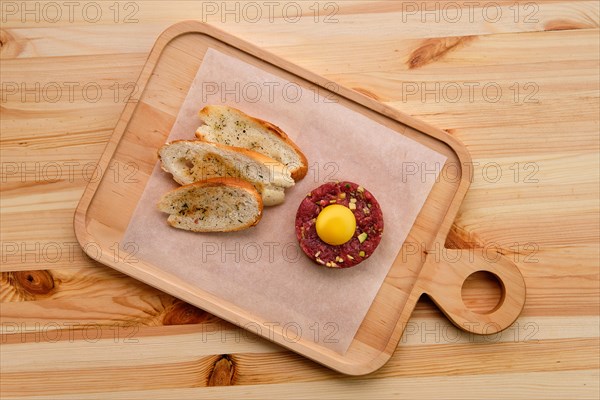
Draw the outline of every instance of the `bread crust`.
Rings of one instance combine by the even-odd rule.
[[[213,178],[181,186],[170,191],[163,195],[163,198],[178,192],[183,192],[194,187],[202,188],[205,187],[222,187],[220,186],[234,187],[245,191],[252,195],[258,204],[258,213],[254,219],[243,225],[235,228],[222,230],[203,230],[205,229],[194,230],[182,229],[185,230],[196,232],[232,232],[246,229],[256,225],[260,222],[263,212],[263,204],[262,197],[254,187],[254,186],[242,179],[238,178],[233,178],[226,177],[222,178]],[[157,205],[159,210],[165,212],[165,211],[161,209],[162,199]],[[170,225],[179,229],[181,228],[175,226],[171,221],[167,220]]]
[[[300,149],[288,136],[281,128],[269,122],[249,115],[233,107],[225,106],[229,111],[237,114],[244,119],[251,121],[265,128],[266,130],[280,139],[287,145],[293,149],[300,159],[301,165],[294,170],[290,171],[292,178],[296,181],[303,179],[306,175],[308,171],[308,162],[306,157]],[[214,106],[209,105],[200,110],[199,115],[202,118],[209,115]],[[197,130],[195,134],[198,139],[203,140],[203,135],[199,132]]]
[[[209,145],[227,151],[231,151],[243,154],[248,157],[249,157],[262,164],[277,165],[284,169],[286,166],[276,160],[269,157],[260,153],[244,148],[225,145],[219,143],[209,142],[198,139],[194,140],[195,139],[189,140],[181,139],[166,143],[158,149],[157,153],[159,161],[161,161],[161,168],[166,172],[170,172],[164,168],[164,163],[162,163],[161,152],[163,148],[175,143],[200,143]],[[219,179],[217,178],[211,178],[214,179]]]

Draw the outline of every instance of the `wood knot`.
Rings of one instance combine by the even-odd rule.
[[[432,38],[424,40],[418,48],[411,53],[407,63],[409,69],[414,69],[422,67],[440,59],[451,51],[456,49],[460,46],[465,44],[475,39],[475,36],[465,36],[461,37]]]
[[[163,325],[178,325],[195,324],[205,322],[214,318],[212,315],[185,302],[177,300],[167,311],[163,318]]]
[[[372,92],[364,88],[358,87],[353,87],[352,89],[355,91],[360,93],[368,97],[378,101],[381,101],[380,97],[375,94]]]
[[[208,378],[207,382],[207,386],[229,386],[234,384],[234,378],[236,370],[235,360],[229,355],[221,355],[214,364],[213,368]]]
[[[597,26],[589,25],[584,23],[572,21],[561,19],[549,21],[545,24],[544,29],[546,31],[557,31],[566,30],[587,29],[591,29],[599,27]]]
[[[473,234],[453,224],[447,236],[445,244],[445,249],[472,249],[484,247],[483,242]]]
[[[36,270],[32,271],[22,271],[12,272],[12,281],[15,286],[17,286],[20,291],[33,295],[47,295],[52,293],[55,288],[55,282],[50,272],[46,270]]]
[[[23,51],[22,47],[19,43],[8,31],[4,29],[0,29],[0,55],[4,58],[14,58]]]

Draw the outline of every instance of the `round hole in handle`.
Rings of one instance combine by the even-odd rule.
[[[477,271],[468,276],[463,283],[461,290],[461,294],[464,305],[472,311],[478,314],[488,314],[499,308],[503,304],[505,293],[505,289],[500,279],[494,274],[488,271]]]

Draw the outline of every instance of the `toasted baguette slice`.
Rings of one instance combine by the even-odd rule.
[[[263,205],[261,197],[252,185],[240,179],[232,178],[216,178],[179,187],[163,195],[158,205],[159,210],[169,214],[168,223],[175,228],[197,232],[228,232],[242,230],[257,224],[262,216]]]
[[[179,140],[164,145],[159,150],[159,156],[163,170],[172,174],[175,181],[183,185],[218,177],[228,177],[241,178],[251,183],[262,196],[264,205],[269,206],[280,204],[284,201],[284,189],[294,185],[294,181],[284,165],[261,154],[249,150],[195,140]]]
[[[292,140],[278,127],[266,121],[249,116],[237,109],[225,106],[212,105],[204,107],[199,114],[205,124],[199,127],[196,132],[196,136],[202,140],[249,149],[265,155],[282,163],[289,169],[292,177],[295,181],[303,179],[308,170],[307,160],[305,156]]]

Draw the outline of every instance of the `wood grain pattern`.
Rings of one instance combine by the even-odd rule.
[[[109,391],[112,398],[259,397],[272,396],[350,398],[359,396],[439,398],[441,392],[447,397],[597,398],[599,393],[597,351],[599,301],[598,202],[598,4],[593,1],[541,1],[534,22],[515,21],[508,7],[529,2],[501,2],[504,18],[500,22],[473,21],[421,23],[419,13],[403,18],[402,2],[340,1],[336,24],[315,23],[310,14],[297,23],[287,23],[281,18],[251,22],[220,21],[219,14],[208,18],[210,23],[344,86],[370,93],[385,103],[445,130],[464,142],[476,163],[473,182],[447,240],[465,249],[470,245],[494,245],[516,262],[528,285],[528,300],[520,320],[497,339],[481,342],[490,353],[476,356],[458,343],[474,344],[468,336],[454,340],[455,329],[425,298],[420,301],[384,377],[344,378],[289,353],[280,353],[283,367],[271,374],[246,369],[244,384],[234,381],[231,387],[205,388],[186,383],[173,387],[165,380],[156,389],[139,388],[134,378],[151,372],[130,372],[118,387],[105,376],[99,376],[87,395],[75,372],[85,370],[129,348],[136,355],[115,365],[132,366],[160,357],[160,348],[170,349],[173,361],[184,360],[190,348],[203,348],[215,355],[235,353],[236,335],[216,336],[219,346],[211,347],[202,341],[202,327],[231,332],[213,322],[173,326],[152,325],[154,318],[140,320],[139,340],[157,336],[161,340],[138,351],[127,343],[112,351],[84,340],[82,330],[74,330],[74,342],[41,343],[43,336],[12,334],[2,336],[2,379],[3,397],[22,397],[34,380],[5,380],[4,371],[28,372],[44,359],[40,371],[54,371],[53,362],[88,345],[91,351],[70,364],[69,379],[58,379],[47,398],[105,398]],[[134,307],[146,307],[140,299],[159,295],[154,289],[107,269],[79,252],[68,253],[75,240],[71,225],[74,209],[87,181],[81,172],[85,163],[97,161],[123,109],[124,84],[135,81],[157,35],[170,24],[188,18],[202,19],[201,10],[184,1],[166,4],[138,0],[137,24],[114,23],[110,13],[93,25],[77,15],[75,21],[37,22],[13,15],[0,27],[2,83],[65,83],[75,73],[84,84],[105,75],[101,84],[106,93],[97,103],[88,103],[77,90],[71,103],[66,93],[55,103],[8,94],[3,86],[0,153],[2,160],[1,226],[3,280],[8,271],[49,270],[54,277],[71,276],[68,285],[63,278],[48,297],[11,300],[12,312],[4,312],[12,288],[2,281],[0,312],[4,325],[20,315],[27,315],[32,330],[52,327],[49,309],[59,321],[69,321],[72,311],[95,307],[99,312],[88,321],[108,327],[126,323],[130,315],[110,299],[126,296]],[[470,43],[421,68],[409,70],[405,60],[428,38],[479,36]],[[464,98],[452,103],[450,97],[402,93],[407,83],[426,84],[459,82]],[[74,178],[46,179],[36,174],[35,163],[63,163],[76,161]],[[478,90],[471,102],[464,82],[499,83],[504,93],[498,104],[487,101]],[[277,380],[283,370],[295,371],[299,359],[314,379],[300,382]],[[423,377],[402,366],[415,356],[411,343],[421,345],[419,368],[432,374]],[[544,357],[530,356],[526,372],[517,352],[547,344]],[[490,161],[501,165],[502,179],[495,181],[485,167]],[[532,182],[525,181],[525,162],[539,165]],[[537,84],[536,102],[523,101],[533,91],[524,91],[528,81]],[[238,353],[271,354],[256,343]],[[56,243],[63,250],[59,258],[43,252]],[[121,99],[115,103],[110,85],[120,85]],[[514,345],[515,353],[497,346],[507,339]],[[517,102],[510,88],[516,83],[521,90]],[[474,369],[457,369],[456,357]],[[175,364],[172,377],[189,370]],[[198,336],[192,343],[181,340],[195,331]],[[17,162],[17,174],[12,174],[6,163]],[[476,374],[476,368],[490,365],[484,374]],[[575,346],[581,337],[595,339]],[[520,176],[515,178],[515,162],[519,162]],[[54,309],[55,298],[59,296],[62,303]],[[34,356],[36,362],[18,362]]]

